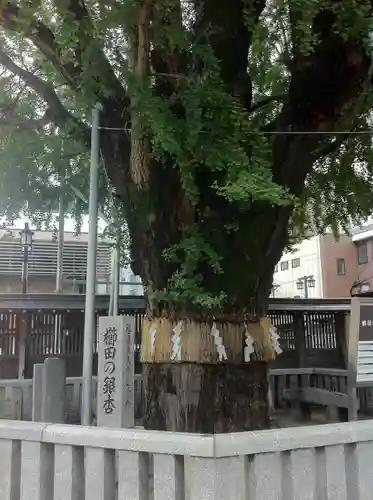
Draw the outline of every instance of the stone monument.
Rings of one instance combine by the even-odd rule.
[[[98,339],[98,377],[97,400],[97,425],[106,427],[123,428],[129,428],[134,426],[134,348],[135,318],[131,316],[110,316],[99,318]]]
[[[65,423],[65,397],[66,375],[66,368],[64,359],[50,357],[46,359],[44,363],[42,375],[42,398],[41,421],[51,423]]]

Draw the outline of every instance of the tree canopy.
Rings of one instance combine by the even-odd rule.
[[[337,229],[370,214],[373,206],[372,119],[372,0],[73,0],[13,0],[0,2],[0,162],[0,209],[12,218],[24,207],[39,220],[54,208],[62,185],[78,219],[82,207],[74,202],[73,186],[87,192],[91,109],[100,103],[100,149],[103,167],[100,178],[101,209],[126,220],[131,241],[132,270],[144,280],[148,305],[142,333],[142,359],[144,363],[147,409],[143,425],[147,428],[199,432],[220,432],[264,428],[268,423],[266,363],[278,353],[273,329],[265,316],[274,268],[293,236],[330,226]],[[251,334],[255,353],[247,360],[243,352]]]
[[[0,162],[0,210],[13,219],[23,210],[40,221],[55,208],[62,180],[66,189],[66,198],[78,219],[82,209],[69,186],[75,185],[86,194],[88,185],[91,107],[98,101],[101,105],[101,151],[104,168],[101,177],[101,206],[106,210],[121,206],[131,234],[134,270],[147,282],[149,292],[157,291],[157,301],[191,302],[197,307],[217,308],[228,301],[240,309],[249,298],[268,295],[272,271],[292,233],[299,234],[309,229],[340,228],[369,215],[373,206],[372,119],[372,2],[367,0],[156,0],[95,1],[88,0],[22,1],[1,2],[0,19]],[[246,271],[245,285],[236,283],[244,264]]]

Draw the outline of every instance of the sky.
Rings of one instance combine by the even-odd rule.
[[[74,232],[75,228],[75,224],[74,220],[70,217],[65,217],[65,231],[68,232]],[[16,220],[14,225],[13,227],[17,228],[21,228],[24,226],[25,222],[30,222],[29,219],[25,218],[21,218]],[[83,221],[82,232],[88,232],[89,227],[88,220],[88,216],[84,216]],[[102,232],[106,225],[102,219],[99,219],[98,224],[98,232]],[[31,228],[35,229],[35,227],[31,224],[30,224]]]

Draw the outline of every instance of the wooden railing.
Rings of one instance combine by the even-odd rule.
[[[17,378],[19,371],[19,341],[22,327],[26,338],[24,368],[23,374],[27,378],[32,377],[34,363],[41,363],[49,356],[59,356],[66,360],[67,376],[80,376],[82,372],[84,317],[84,295],[58,295],[54,294],[21,296],[12,294],[0,296],[0,378]],[[345,317],[349,313],[350,299],[334,300],[311,300],[273,299],[270,303],[269,314],[280,335],[280,343],[284,352],[271,367],[274,368],[322,367],[333,368],[346,368],[346,363],[343,350],[345,340]],[[130,314],[136,317],[136,330],[135,369],[138,374],[141,370],[138,349],[141,342],[141,328],[145,305],[144,298],[139,296],[120,298],[119,309],[122,314]],[[108,296],[98,296],[96,303],[96,317],[107,314],[109,300]],[[95,339],[93,368],[95,374],[97,369],[97,339]]]
[[[370,422],[361,422],[289,429],[209,436],[119,429],[115,430],[74,426],[0,421],[0,484],[1,500],[204,500],[300,500],[304,499],[333,500],[372,500],[373,427]]]
[[[321,389],[325,389],[333,392],[346,393],[347,387],[347,370],[320,368],[301,368],[297,369],[273,369],[269,371],[269,379],[274,407],[275,409],[288,408],[288,402],[282,396],[283,389],[300,389],[308,387],[313,387]]]
[[[271,390],[273,410],[287,410],[291,404],[283,396],[284,389],[289,389],[313,387],[341,393],[346,393],[346,378],[347,374],[345,370],[309,368],[306,369],[272,369],[269,373],[269,379]],[[13,418],[29,421],[32,417],[32,379],[2,379],[0,383],[0,418]],[[66,423],[80,424],[80,409],[82,389],[82,377],[69,377],[66,381],[66,394],[65,407]],[[145,401],[142,375],[135,375],[135,421],[141,425],[145,407]],[[360,412],[365,415],[373,415],[373,388],[366,387],[358,389],[358,394],[360,406]],[[97,385],[97,377],[93,377],[93,393],[92,406],[95,414],[95,401]],[[17,408],[15,401],[19,401],[19,407]],[[15,399],[12,404],[9,398]]]

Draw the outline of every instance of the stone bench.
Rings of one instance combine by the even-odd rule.
[[[348,410],[349,400],[348,395],[344,393],[334,392],[323,389],[311,387],[306,388],[288,389],[283,389],[283,396],[285,400],[290,401],[291,406],[301,420],[309,420],[311,417],[311,410],[313,405],[322,406],[326,408],[327,418],[331,421],[348,421]]]

